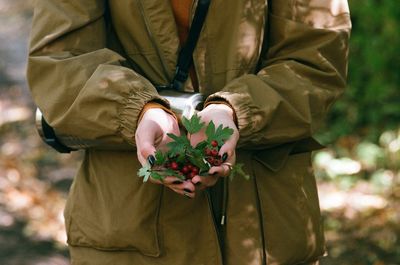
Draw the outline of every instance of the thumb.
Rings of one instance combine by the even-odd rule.
[[[149,163],[152,164],[152,162],[148,161],[154,159],[154,155],[156,151],[156,149],[152,144],[148,143],[142,143],[137,146],[137,153],[138,159],[142,166],[143,166]],[[153,156],[153,158],[149,158],[152,156]]]
[[[135,135],[135,139],[137,150],[137,156],[140,163],[141,163],[143,167],[147,162],[148,157],[156,152],[155,143],[157,139],[156,138],[157,133],[156,132],[159,127],[155,126],[151,126],[154,124],[148,124],[144,122],[141,122],[138,127]]]

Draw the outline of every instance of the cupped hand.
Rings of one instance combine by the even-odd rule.
[[[236,161],[236,153],[235,151],[237,143],[239,139],[239,133],[234,121],[234,114],[232,108],[224,104],[211,104],[198,113],[202,121],[207,124],[212,120],[216,128],[220,125],[233,129],[233,133],[229,139],[222,145],[219,151],[219,155],[222,157],[223,163],[219,166],[214,166],[209,169],[208,176],[200,176],[198,175],[192,178],[192,183],[196,185],[196,188],[201,190],[215,185],[219,177],[225,177],[229,176],[232,167]],[[203,129],[195,134],[191,135],[190,139],[193,146],[196,146],[200,142],[206,139],[205,129]]]
[[[137,156],[139,161],[143,166],[149,163],[154,165],[154,155],[156,150],[167,151],[167,143],[173,140],[166,134],[171,133],[176,135],[180,135],[179,126],[175,117],[160,108],[151,108],[144,113],[137,127],[135,135],[135,139],[137,150]],[[170,176],[161,181],[150,178],[150,181],[157,184],[162,184],[176,192],[191,198],[195,197],[195,185],[190,181],[183,181],[176,177]]]

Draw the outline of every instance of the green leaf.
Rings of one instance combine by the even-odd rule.
[[[188,157],[189,161],[194,165],[199,168],[199,171],[208,171],[209,169],[208,165],[204,163],[204,159],[202,153],[199,154],[193,153],[189,156]]]
[[[174,176],[180,179],[184,180],[186,178],[180,174],[176,171],[171,169],[166,169],[165,172],[165,176]]]
[[[236,164],[232,166],[231,172],[229,176],[230,180],[232,180],[234,176],[238,175],[243,177],[247,180],[251,179],[250,178],[250,176],[244,172],[243,168],[243,164]]]
[[[180,136],[174,135],[176,134],[168,133],[167,132],[167,136],[168,136],[174,140],[177,141]]]
[[[215,125],[212,120],[211,122],[210,120],[210,122],[207,127],[206,130],[206,135],[209,142],[212,142],[210,141],[214,140],[215,136],[214,137],[215,133]]]
[[[204,141],[200,142],[196,145],[195,150],[199,150],[199,151],[203,152],[207,145],[208,145],[207,141]]]
[[[185,127],[189,134],[193,134],[198,132],[203,128],[204,124],[205,123],[201,122],[200,116],[199,116],[196,114],[194,114],[191,118],[190,120],[185,117],[182,117],[182,123],[184,127]]]
[[[138,174],[139,177],[143,177],[143,182],[147,182],[150,176],[151,172],[150,173],[151,167],[150,165],[146,165],[144,166],[143,167],[139,169]]]
[[[216,140],[217,141],[219,145],[221,145],[227,140],[228,140],[233,133],[233,129],[228,127],[223,127],[222,123],[221,125],[219,125],[215,132],[215,136],[214,140]]]
[[[185,153],[180,153],[175,159],[176,162],[180,164],[182,164],[186,162],[186,157]]]
[[[155,164],[158,165],[162,165],[166,162],[167,158],[167,157],[162,151],[158,150],[157,150],[155,154],[155,160],[156,158]]]
[[[166,177],[162,175],[157,172],[153,171],[152,170],[150,177],[156,180],[159,180],[161,181]]]
[[[233,129],[228,127],[223,127],[223,125],[222,124],[218,126],[219,127],[215,129],[215,124],[211,121],[208,125],[206,129],[206,132],[207,140],[209,143],[214,140],[216,140],[217,141],[219,146],[222,146],[226,140],[228,140],[233,133]]]
[[[171,157],[181,154],[184,154],[186,149],[190,147],[190,143],[186,136],[177,136],[173,134],[166,134],[175,141],[168,142],[167,146],[169,149],[168,155]]]

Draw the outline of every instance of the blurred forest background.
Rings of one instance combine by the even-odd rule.
[[[335,105],[325,126],[317,137],[329,147],[314,154],[314,162],[319,188],[321,206],[323,213],[329,256],[322,260],[322,265],[400,265],[400,51],[400,4],[394,0],[349,0],[353,24],[349,71],[349,87],[342,99]],[[40,141],[34,126],[34,108],[25,80],[27,44],[32,14],[32,2],[25,0],[0,0],[0,265],[69,265],[66,246],[62,213],[68,190],[79,163],[80,153],[61,155],[47,147]]]

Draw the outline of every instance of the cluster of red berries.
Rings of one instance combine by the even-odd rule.
[[[176,161],[172,158],[164,165],[165,167],[173,170],[177,172],[178,172],[186,178],[184,179],[191,179],[197,175],[199,174],[199,168],[191,163],[188,159],[184,162],[178,162]],[[209,147],[205,148],[204,153],[204,159],[212,166],[218,166],[222,164],[222,159],[220,155],[219,154],[219,150],[218,142],[214,140],[210,142],[211,147]]]
[[[187,162],[183,164],[181,164],[175,161],[172,161],[168,163],[167,162],[166,167],[171,169],[175,171],[179,171],[186,179],[191,179],[196,176],[199,172],[199,168],[193,165],[189,162]]]
[[[213,166],[220,166],[222,163],[222,159],[220,155],[217,153],[219,153],[218,146],[218,142],[214,140],[210,142],[212,143],[211,144],[212,148],[206,148],[204,152],[205,152],[206,157],[205,158],[208,163]]]

